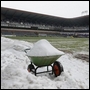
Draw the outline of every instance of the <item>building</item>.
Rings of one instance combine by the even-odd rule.
[[[1,35],[8,35],[25,36],[37,36],[41,35],[42,37],[42,35],[51,36],[63,36],[68,37],[66,36],[82,37],[89,37],[89,15],[73,18],[65,18],[59,17],[43,14],[31,12],[25,11],[14,9],[9,8],[1,7]]]

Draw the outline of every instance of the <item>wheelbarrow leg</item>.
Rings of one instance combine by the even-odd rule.
[[[47,67],[47,72],[48,70],[48,65]]]
[[[36,74],[36,70],[39,68],[37,66],[35,69],[35,73],[34,71],[36,77],[37,72]]]
[[[35,70],[35,77],[36,75],[36,68]]]
[[[53,74],[53,69],[52,65],[50,65],[52,69],[51,72],[50,74],[49,72],[50,75]],[[48,68],[47,71],[49,71]],[[48,66],[47,65],[47,67],[48,67]]]
[[[53,66],[51,64],[52,70],[52,75],[53,73]]]

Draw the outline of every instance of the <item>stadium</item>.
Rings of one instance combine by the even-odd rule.
[[[72,3],[67,1],[68,2],[54,2],[51,4],[49,4],[48,1],[46,5],[44,1],[44,4],[40,4],[40,2],[36,2],[36,6],[37,5],[45,7],[41,9],[43,10],[47,5],[48,4],[49,5],[47,8],[51,5],[54,6],[54,7],[50,8],[49,7],[50,11],[54,11],[57,12],[58,11],[60,14],[59,16],[55,16],[39,13],[34,12],[32,11],[31,13],[30,7],[33,9],[32,7],[35,7],[35,1],[33,5],[30,0],[25,6],[26,2],[16,1],[16,5],[14,1],[12,5],[11,2],[5,1],[6,5],[19,6],[17,7],[22,6],[25,8],[27,7],[27,9],[26,10],[29,8],[30,11],[9,8],[5,7],[1,7],[1,89],[89,89],[89,15],[85,14],[78,17],[70,18],[65,18],[61,17],[61,13],[63,13],[62,11],[64,11],[64,16],[65,15],[69,14],[70,16],[73,14],[78,14],[79,12],[75,12],[81,8],[80,13],[83,9],[84,11],[83,6],[86,7],[90,4],[84,5],[85,2],[79,2],[75,1],[79,4],[75,5],[75,2],[72,1]],[[56,7],[59,10],[55,11],[55,10],[55,3],[57,5]],[[69,6],[70,8],[68,12],[66,6],[66,4],[68,8]],[[61,7],[61,12],[59,6],[58,6],[59,5]],[[40,7],[36,8],[36,9],[40,9]],[[60,55],[58,59],[57,58],[58,55]],[[75,9],[72,8],[75,6]],[[80,5],[82,4],[82,6],[82,7]],[[63,6],[63,10],[62,9]]]
[[[78,37],[89,37],[89,15],[81,16],[82,17],[70,18],[65,18],[54,16],[38,13],[31,12],[25,11],[14,9],[9,8],[1,7],[1,35],[7,35],[24,36],[63,36],[65,37],[69,36]]]

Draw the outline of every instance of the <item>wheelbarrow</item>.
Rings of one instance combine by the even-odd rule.
[[[64,71],[62,64],[58,61],[55,61],[63,55],[55,55],[53,56],[28,56],[29,60],[30,58],[30,63],[27,68],[28,72],[33,72],[35,75],[36,77],[36,74],[44,73],[48,72],[52,72],[50,73],[55,75],[55,77],[56,77],[60,75],[62,71]],[[41,67],[47,67],[47,70],[42,72],[37,72],[38,67],[39,68],[43,68]],[[52,70],[49,70],[48,67],[51,66]],[[26,51],[31,49],[26,49],[25,49],[26,54],[28,52]]]

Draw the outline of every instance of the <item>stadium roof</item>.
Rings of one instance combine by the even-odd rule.
[[[65,18],[54,16],[43,14],[37,13],[26,11],[14,9],[9,8],[1,7],[1,15],[2,15],[9,18],[9,19],[17,17],[15,18],[20,19],[22,19],[33,23],[37,22],[38,23],[43,23],[53,25],[51,24],[55,25],[68,26],[84,26],[89,25],[89,15],[81,16],[82,17],[70,18]]]

